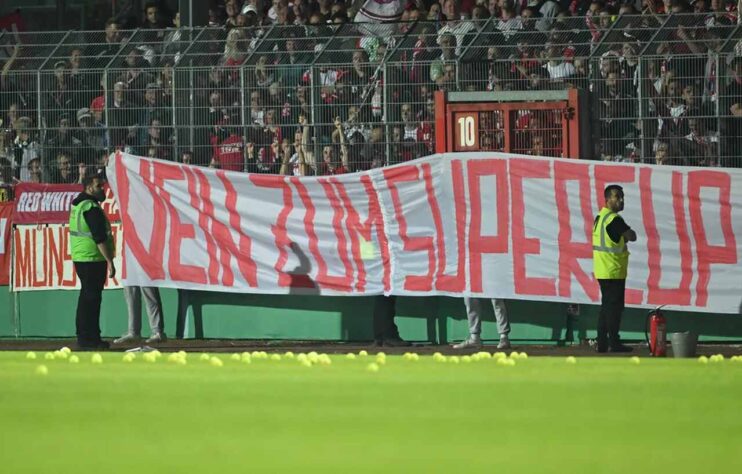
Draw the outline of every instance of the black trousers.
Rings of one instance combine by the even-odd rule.
[[[624,308],[625,286],[625,279],[598,279],[601,292],[601,307],[598,320],[597,331],[597,341],[599,347],[611,346],[620,344],[620,338],[619,334],[622,314]]]
[[[95,344],[100,341],[100,311],[102,299],[102,294],[107,274],[107,262],[74,262],[75,270],[81,284],[81,289],[79,294],[76,315],[76,332],[78,344],[82,346]]]
[[[388,296],[380,295],[375,297],[375,301],[373,315],[373,323],[374,339],[378,341],[385,339],[395,339],[399,338],[399,334],[398,329],[394,321],[396,310],[396,296]]]

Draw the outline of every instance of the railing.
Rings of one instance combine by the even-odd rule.
[[[592,123],[593,154],[584,158],[698,166],[742,166],[742,64],[742,32],[738,25],[716,25],[708,15],[671,15],[663,16],[574,17],[473,21],[443,24],[427,22],[376,25],[360,24],[224,29],[207,28],[154,31],[7,33],[0,37],[2,132],[0,136],[0,167],[3,180],[76,181],[79,172],[104,164],[108,152],[119,147],[142,155],[248,171],[276,173],[327,173],[362,169],[407,160],[430,153],[434,144],[433,95],[434,90],[544,90],[574,87],[590,90]],[[522,152],[559,156],[558,136],[553,143],[519,143]],[[529,130],[541,125],[524,121],[519,126]]]

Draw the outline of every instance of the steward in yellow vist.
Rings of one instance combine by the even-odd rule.
[[[598,320],[597,335],[597,352],[629,352],[633,349],[621,343],[619,334],[622,314],[624,307],[625,283],[627,275],[629,254],[627,242],[636,241],[637,236],[618,213],[624,210],[624,195],[622,187],[615,185],[608,185],[604,191],[605,204],[594,220],[592,241],[593,247],[594,274],[599,283],[601,292],[601,308]]]
[[[115,252],[110,222],[99,204],[105,200],[104,186],[106,179],[101,174],[83,178],[84,189],[72,203],[69,225],[71,255],[75,269],[81,285],[76,314],[76,331],[79,350],[97,350],[109,348],[109,343],[101,339],[99,322],[102,294],[107,276],[111,278],[115,276],[116,271],[113,260]]]

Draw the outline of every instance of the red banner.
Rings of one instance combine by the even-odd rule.
[[[11,235],[13,208],[13,202],[0,202],[0,286],[5,286],[9,284],[10,265],[11,257]]]
[[[74,184],[53,184],[19,183],[15,189],[15,208],[13,219],[13,224],[62,224],[68,222],[72,201],[82,192],[82,186]],[[110,222],[114,222],[119,220],[118,208],[110,188],[106,188],[106,199],[102,205]]]

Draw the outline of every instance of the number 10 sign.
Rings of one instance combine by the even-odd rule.
[[[477,112],[463,112],[454,114],[454,145],[455,151],[479,151],[479,118]]]

